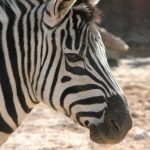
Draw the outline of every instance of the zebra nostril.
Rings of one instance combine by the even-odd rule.
[[[119,131],[120,130],[120,126],[119,125],[115,120],[111,119],[108,120],[110,121],[108,121],[111,128],[112,129],[118,130]]]
[[[88,129],[89,127],[89,121],[87,119],[84,123],[84,124]]]

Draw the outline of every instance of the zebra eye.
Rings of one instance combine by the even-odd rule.
[[[73,53],[66,53],[65,55],[67,59],[71,62],[75,62],[84,61],[84,58],[81,56],[77,54]]]

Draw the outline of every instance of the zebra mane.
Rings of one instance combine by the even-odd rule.
[[[5,10],[6,7],[10,7],[10,4],[8,3],[12,3],[11,0],[0,0],[0,7],[1,7]]]
[[[99,24],[101,21],[101,16],[102,12],[99,7],[98,4],[101,1],[99,0],[76,0],[76,2],[73,7],[75,9],[79,11],[83,15],[86,20],[90,22],[94,22]],[[13,0],[0,0],[0,6],[4,8],[5,10],[5,7],[9,7],[10,5],[8,4],[12,3]],[[44,3],[45,2],[49,0],[47,0],[39,0]],[[29,0],[31,1],[33,0]]]
[[[101,21],[102,12],[101,9],[100,9],[98,4],[100,0],[77,0],[77,1],[74,6],[75,9],[82,12],[86,20],[94,22],[99,24]]]
[[[4,6],[6,4],[6,0],[0,0],[0,6]]]

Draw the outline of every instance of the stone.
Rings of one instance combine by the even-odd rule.
[[[146,138],[147,136],[146,132],[142,129],[138,129],[135,134],[135,140],[142,140]]]

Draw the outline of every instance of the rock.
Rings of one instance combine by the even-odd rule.
[[[138,129],[135,134],[135,140],[142,140],[146,138],[147,136],[146,132],[142,129]]]
[[[145,109],[148,110],[150,110],[150,103],[148,102],[147,102],[143,105],[145,105]]]
[[[108,32],[106,29],[102,28],[101,27],[100,31],[104,44],[106,48],[106,51],[108,59],[115,59],[115,60],[119,58],[123,55],[129,50],[129,46],[120,38]]]
[[[148,138],[150,138],[150,129],[148,129],[146,133]]]
[[[135,111],[131,113],[131,114],[133,118],[137,118],[141,116],[141,112],[139,111]]]
[[[148,138],[150,138],[150,131],[148,132],[147,133]]]

